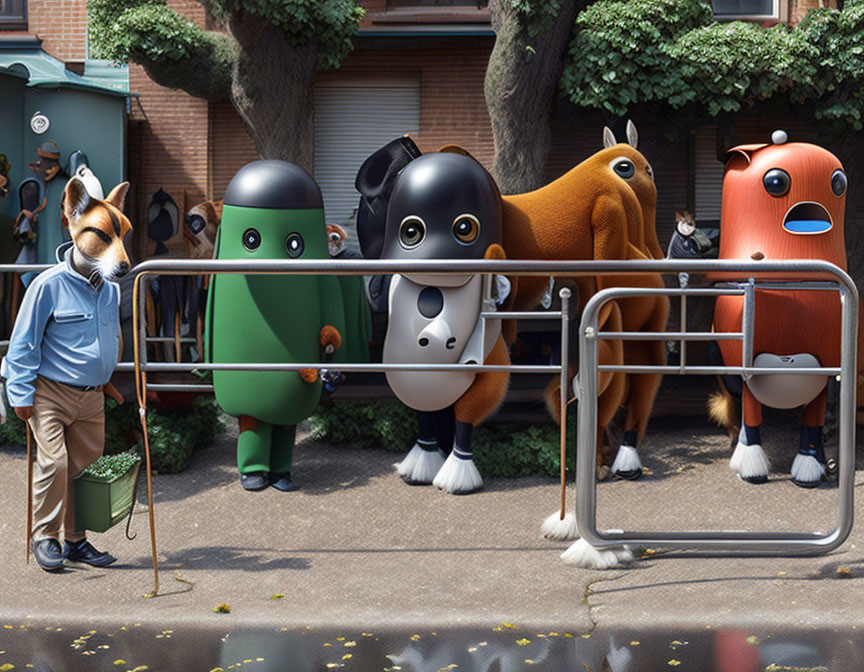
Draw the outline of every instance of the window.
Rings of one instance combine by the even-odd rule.
[[[464,7],[477,8],[484,7],[488,4],[488,0],[388,0],[388,8],[398,8],[409,7],[413,8],[422,7]]]
[[[26,6],[26,0],[0,0],[0,30],[14,28],[22,28],[26,29],[27,25]]]
[[[721,19],[740,19],[744,18],[761,19],[779,19],[780,0],[712,0],[713,11],[716,18]]]

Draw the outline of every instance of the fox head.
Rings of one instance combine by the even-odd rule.
[[[124,201],[129,188],[129,182],[124,182],[116,186],[103,201],[91,196],[80,179],[73,177],[65,187],[62,203],[63,222],[68,228],[74,245],[85,258],[92,262],[101,277],[109,280],[124,276],[130,270],[130,262],[123,244],[123,239],[132,229],[129,219],[123,214]]]

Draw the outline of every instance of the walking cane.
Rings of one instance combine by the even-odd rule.
[[[27,495],[27,519],[26,564],[29,565],[30,555],[30,543],[32,535],[33,492],[33,470],[31,440],[31,430],[28,421],[25,421],[26,432],[27,462],[27,484],[28,488]]]

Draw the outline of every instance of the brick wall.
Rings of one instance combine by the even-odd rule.
[[[139,95],[131,103],[129,143],[130,178],[134,192],[130,210],[135,231],[134,250],[137,258],[149,256],[156,244],[146,237],[146,209],[152,195],[160,187],[172,195],[182,213],[186,209],[206,198],[208,178],[208,101],[190,96],[182,91],[165,88],[153,82],[139,65],[130,64],[130,90]],[[169,6],[203,27],[206,19],[203,7],[193,0],[169,0]],[[181,235],[167,243],[172,250],[182,251],[186,248]]]
[[[42,39],[44,50],[62,61],[80,61],[85,59],[87,54],[87,21],[86,0],[29,0],[28,5],[28,31],[35,34]]]

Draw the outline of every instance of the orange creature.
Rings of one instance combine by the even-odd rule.
[[[724,177],[722,197],[720,258],[744,260],[822,259],[845,269],[844,218],[847,180],[840,161],[829,151],[808,143],[786,143],[786,133],[775,131],[772,144],[744,145],[731,149]],[[770,466],[761,446],[762,406],[792,408],[804,405],[800,435],[800,448],[790,470],[794,484],[814,488],[826,475],[826,461],[822,446],[827,376],[757,375],[744,382],[742,395],[743,423],[730,465],[747,482],[766,482]],[[840,366],[841,303],[836,292],[755,290],[754,346],[754,366],[779,367]],[[741,331],[743,296],[724,296],[717,299],[713,328],[718,332]],[[732,396],[724,389],[722,396],[712,399],[712,416],[729,428],[734,425]],[[725,365],[742,365],[742,342],[725,340],[718,342]]]
[[[629,144],[617,143],[610,129],[604,129],[604,149],[590,157],[550,184],[529,193],[504,197],[504,245],[508,258],[555,260],[638,260],[663,258],[654,223],[657,195],[651,167],[636,147],[638,139],[634,125],[628,122],[627,132]],[[624,438],[611,470],[622,478],[635,479],[643,474],[637,448],[644,435],[661,375],[606,373],[599,376],[598,423],[602,429],[609,423],[622,403],[627,405]],[[607,331],[664,331],[668,317],[669,301],[665,296],[620,299],[607,303],[599,315],[600,329]],[[599,364],[627,364],[665,365],[665,343],[659,341],[601,341],[598,356]],[[619,286],[660,288],[664,287],[661,275],[649,275],[588,277],[576,279],[580,308],[600,289]],[[547,278],[521,277],[514,285],[513,307],[517,310],[531,309],[538,305],[549,283]],[[554,381],[547,389],[546,399],[550,412],[557,418],[557,386]],[[509,341],[514,337],[512,324],[508,330]]]

